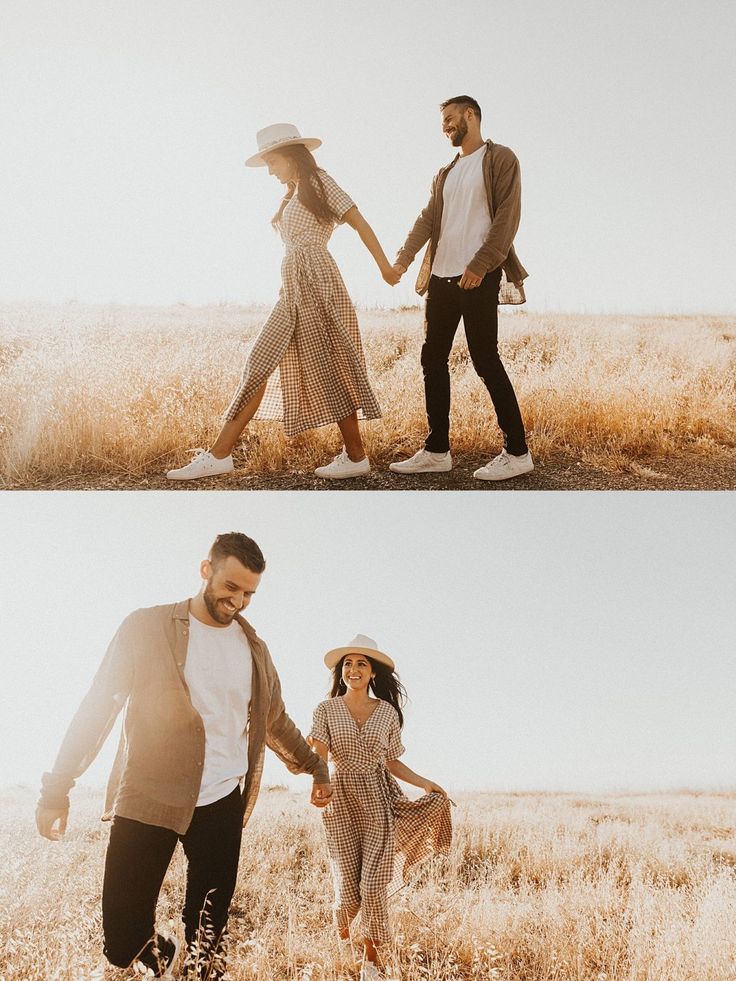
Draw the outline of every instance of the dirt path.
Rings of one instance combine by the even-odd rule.
[[[8,485],[7,489],[64,490],[169,490],[178,492],[196,490],[314,490],[318,491],[333,490],[393,491],[408,490],[517,491],[566,490],[588,491],[635,490],[736,490],[736,449],[709,456],[685,451],[681,455],[632,463],[628,471],[609,471],[584,463],[574,456],[559,455],[540,462],[532,474],[509,481],[493,483],[473,479],[473,471],[487,460],[479,458],[458,458],[451,472],[447,474],[403,476],[394,474],[385,467],[375,468],[368,477],[344,481],[324,481],[315,477],[311,471],[292,472],[281,475],[253,476],[239,472],[223,477],[183,483],[169,482],[161,472],[146,476],[134,474],[70,474],[60,479],[17,488]]]

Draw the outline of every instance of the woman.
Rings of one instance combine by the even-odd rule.
[[[322,758],[334,762],[333,798],[322,813],[336,891],[335,910],[340,939],[349,940],[351,923],[360,910],[362,914],[364,957],[361,979],[379,978],[377,947],[389,940],[387,904],[388,888],[398,872],[406,879],[409,868],[430,854],[448,851],[451,840],[450,803],[444,790],[398,760],[404,751],[401,741],[405,692],[394,671],[394,662],[369,638],[359,634],[350,645],[332,650],[323,659],[332,672],[331,696],[315,708],[313,725],[308,741]],[[425,790],[425,796],[413,802],[404,796],[394,777]]]
[[[394,286],[399,280],[373,231],[350,198],[316,162],[311,153],[322,141],[302,138],[297,128],[289,124],[276,124],[257,132],[258,152],[246,161],[247,166],[265,166],[288,190],[273,221],[287,248],[282,265],[283,284],[277,304],[255,340],[218,437],[208,451],[198,450],[190,464],[167,473],[169,479],[186,480],[232,472],[232,450],[251,418],[283,418],[287,436],[335,422],[341,431],[344,448],[329,465],[317,468],[315,473],[322,478],[345,478],[367,474],[370,470],[358,424],[358,412],[366,419],[380,418],[380,409],[369,384],[356,315],[338,268],[326,247],[335,225],[345,222],[355,229],[378,265],[385,281]]]

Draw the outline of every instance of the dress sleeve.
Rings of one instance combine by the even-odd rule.
[[[396,760],[406,751],[402,743],[398,716],[394,711],[389,730],[389,739],[387,755],[387,761]]]
[[[310,738],[317,740],[326,744],[329,748],[330,744],[329,729],[326,709],[324,703],[320,703],[314,710],[312,728],[310,734]]]
[[[355,207],[355,203],[351,198],[334,180],[330,175],[323,171],[320,174],[323,184],[328,205],[335,215],[338,223],[342,223],[344,216],[351,208]]]

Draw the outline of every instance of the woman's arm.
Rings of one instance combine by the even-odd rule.
[[[387,761],[387,768],[392,775],[413,786],[419,787],[427,793],[438,793],[447,798],[447,793],[438,785],[424,777],[417,774],[398,759]]]
[[[373,230],[355,205],[343,215],[343,220],[356,230],[362,241],[376,262],[385,281],[390,285],[396,285],[400,280],[400,276],[389,261],[382,248]]]
[[[328,746],[325,742],[315,739],[311,736],[307,736],[307,741],[313,750],[323,761],[328,762]]]

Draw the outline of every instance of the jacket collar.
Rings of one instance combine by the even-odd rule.
[[[172,609],[171,616],[172,620],[188,621],[190,613],[190,598],[182,601],[175,603]],[[239,614],[236,614],[235,619],[239,624],[245,633],[251,643],[257,640],[257,635],[255,630],[249,622]]]
[[[444,175],[451,170],[460,158],[459,151],[452,160],[445,167],[441,168],[440,173]],[[488,139],[484,141],[485,143],[486,149],[485,153],[489,153],[494,145],[492,140]]]
[[[171,615],[173,620],[188,620],[189,614],[189,606],[190,600],[187,599],[176,603],[173,607]]]

